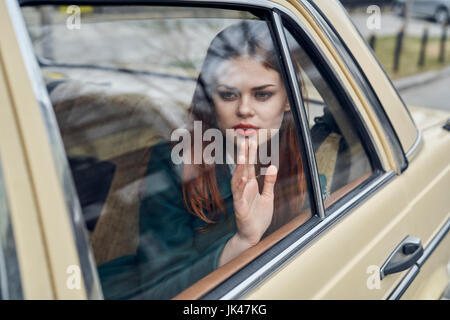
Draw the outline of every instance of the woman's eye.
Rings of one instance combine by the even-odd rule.
[[[273,93],[271,92],[257,92],[256,91],[255,96],[258,100],[266,100],[273,96]]]
[[[223,91],[224,92],[219,92],[218,95],[219,95],[221,99],[228,101],[233,100],[237,98],[237,94],[233,92]]]

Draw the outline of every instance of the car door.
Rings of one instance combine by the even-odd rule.
[[[209,277],[202,279],[180,294],[179,297],[212,298],[288,299],[309,298],[388,298],[401,283],[408,270],[387,275],[380,280],[380,268],[408,235],[422,240],[422,247],[432,243],[433,235],[441,235],[448,213],[440,206],[433,217],[425,216],[420,207],[426,205],[428,195],[438,196],[446,177],[429,177],[436,187],[424,193],[419,193],[417,177],[411,167],[405,170],[406,158],[398,137],[405,137],[404,132],[394,130],[382,108],[376,89],[372,91],[366,74],[346,51],[341,38],[336,35],[314,6],[307,2],[262,2],[257,5],[268,12],[283,62],[290,100],[298,114],[296,122],[300,130],[311,195],[310,199],[313,215],[306,223],[286,225],[273,237],[233,262],[214,271]],[[43,95],[41,113],[32,118],[42,130],[40,137],[48,143],[49,139],[57,146],[56,152],[30,145],[26,148],[29,160],[34,166],[34,178],[41,188],[36,197],[43,203],[50,202],[41,184],[49,178],[39,176],[37,161],[50,164],[49,170],[54,172],[52,189],[53,201],[57,200],[60,210],[48,207],[43,212],[67,212],[60,224],[50,224],[51,216],[43,218],[50,249],[56,260],[56,242],[64,238],[71,252],[54,272],[58,272],[61,286],[67,281],[67,265],[80,265],[90,292],[96,288],[96,272],[90,249],[86,242],[78,197],[72,184],[63,182],[71,179],[64,148],[49,100]],[[331,147],[336,136],[352,147],[349,152],[350,166],[344,160],[337,168],[338,158]],[[350,23],[340,7],[327,1],[316,1],[326,16],[339,15],[340,27]],[[322,120],[331,118],[335,121],[339,130],[328,140],[329,134],[317,144],[312,139],[319,139]],[[20,48],[26,60],[35,63],[33,50],[29,44]],[[32,140],[34,126],[25,127],[26,120],[24,116],[19,119],[26,138]],[[246,3],[223,1],[219,6],[247,10]],[[56,225],[72,230],[67,237],[58,233],[56,238],[49,236],[55,232]],[[45,91],[41,76],[38,71],[30,80]],[[414,183],[418,187],[407,193],[403,186]],[[298,60],[309,61],[308,68],[297,67]],[[298,83],[302,71],[308,81]],[[291,54],[292,48],[304,48],[297,50],[298,58]],[[311,95],[307,99],[299,93],[305,90]],[[318,114],[305,107],[314,104]],[[330,117],[325,117],[325,107],[330,107]],[[421,246],[415,245],[413,252],[417,253]],[[334,173],[347,172],[343,178]],[[18,19],[18,11],[12,10],[14,17]],[[182,7],[191,3],[176,2]],[[412,272],[418,273],[417,267],[412,266]],[[50,77],[58,79],[59,75],[54,73]],[[43,129],[44,118],[49,125]],[[72,260],[78,256],[82,263]],[[59,179],[56,168],[61,169]],[[346,31],[356,33],[349,27]],[[29,97],[34,95],[29,88]],[[404,107],[397,102],[398,109]],[[342,182],[335,185],[332,180]],[[419,161],[426,163],[426,157]],[[408,245],[415,243],[409,239]]]
[[[196,68],[200,66],[209,41],[222,29],[229,30],[239,19],[248,24],[263,26],[270,21],[266,15],[272,12],[266,7],[261,7],[262,13],[254,8],[225,2],[219,7],[176,2],[155,8],[150,3],[140,7],[130,6],[120,7],[108,6],[94,7],[93,13],[98,13],[90,23],[82,26],[81,32],[72,32],[61,18],[59,8],[24,6],[22,12],[25,17],[29,34],[34,36],[44,30],[44,37],[50,35],[39,25],[39,16],[45,12],[56,19],[55,32],[51,34],[56,55],[52,56],[40,45],[47,42],[33,36],[32,56],[36,56],[41,70],[36,75],[36,80],[45,77],[46,87],[41,81],[40,88],[50,96],[44,100],[46,118],[51,119],[48,135],[57,141],[54,146],[61,157],[55,159],[63,174],[70,173],[76,189],[71,189],[71,181],[63,180],[66,201],[72,210],[80,210],[84,215],[73,225],[87,229],[102,283],[103,294],[108,298],[129,293],[124,289],[135,290],[134,283],[127,280],[128,273],[111,274],[107,264],[126,260],[136,248],[135,238],[145,239],[146,233],[136,234],[137,226],[136,215],[140,204],[138,188],[144,182],[149,182],[148,191],[143,194],[153,205],[147,206],[144,214],[160,207],[165,198],[180,194],[170,183],[176,179],[163,168],[171,163],[171,158],[146,172],[148,164],[148,149],[161,153],[160,135],[166,134],[174,123],[178,112],[187,110],[195,92]],[[251,261],[296,228],[306,229],[317,222],[317,203],[309,196],[312,192],[309,178],[302,213],[275,232],[257,247],[233,262],[214,271],[214,277],[204,275],[187,293],[178,289],[193,277],[199,277],[196,272],[188,272],[192,267],[186,264],[185,255],[198,255],[197,251],[205,251],[206,259],[201,259],[192,265],[204,273],[198,265],[217,261],[216,247],[211,253],[207,246],[216,244],[208,238],[209,234],[195,230],[194,249],[165,251],[153,257],[165,264],[165,259],[171,263],[164,268],[157,265],[150,266],[161,271],[151,275],[150,281],[158,280],[159,273],[164,273],[164,280],[175,282],[176,286],[169,283],[163,291],[152,283],[150,290],[138,294],[138,298],[173,297],[175,293],[199,298]],[[140,32],[146,31],[153,35],[144,45],[148,46],[142,59],[136,57],[134,47],[122,45],[126,38],[139,43],[139,37],[128,38],[130,23]],[[176,230],[162,236],[158,233],[170,227],[170,219],[148,234],[156,241],[143,241],[143,250],[151,249],[150,254],[160,251],[158,244],[173,236]],[[169,214],[177,214],[182,195],[155,212],[163,219]],[[108,45],[92,42],[90,31],[102,32],[106,30]],[[83,48],[95,52],[95,56],[74,54],[69,48],[76,50]],[[83,268],[82,254],[91,253],[91,248],[77,246]],[[296,187],[287,176],[282,182],[295,191]],[[186,212],[176,220],[191,219],[192,214]],[[282,200],[278,206],[283,210],[291,206]],[[125,11],[137,19],[121,19]],[[111,17],[118,27],[105,28],[104,24],[111,24]],[[104,67],[109,55],[114,67]],[[319,180],[314,180],[315,192],[320,192]],[[83,45],[78,41],[71,42],[71,36],[81,37]],[[149,20],[143,23],[141,13],[149,14]],[[91,59],[89,64],[80,63],[80,58]],[[298,143],[288,149],[298,153]],[[203,222],[198,219],[191,223],[200,227]],[[302,162],[294,162],[290,165],[295,169]],[[229,202],[231,194],[225,189],[224,193]],[[123,49],[124,57],[113,55]],[[144,84],[144,92],[134,91]],[[296,128],[294,123],[288,128],[291,132]],[[116,45],[116,51],[107,49]],[[185,267],[179,268],[180,259]],[[288,113],[287,124],[292,121]],[[223,236],[219,234],[221,245]],[[128,77],[124,83],[123,75]],[[312,161],[308,165],[316,166]],[[231,36],[228,41],[235,41]],[[68,40],[65,45],[59,44]],[[160,108],[161,100],[164,108]],[[166,194],[168,187],[172,189]]]
[[[410,177],[419,175],[423,167],[415,160],[422,157],[426,161],[432,161],[434,151],[420,153],[421,147],[426,144],[431,145],[431,141],[438,144],[436,147],[436,152],[444,152],[435,159],[448,159],[448,155],[444,150],[445,146],[448,142],[448,136],[443,133],[442,127],[435,127],[436,131],[430,132],[430,128],[419,131],[419,135],[415,134],[409,138],[400,122],[404,124],[408,122],[407,118],[401,117],[399,113],[394,116],[394,110],[389,108],[400,101],[400,105],[404,105],[395,90],[389,91],[389,80],[382,76],[384,73],[380,66],[366,47],[363,41],[352,41],[350,37],[356,30],[350,25],[345,26],[335,22],[334,25],[358,62],[371,70],[365,74],[367,78],[372,85],[389,117],[405,151],[409,163]],[[448,167],[443,161],[438,169],[431,174],[425,184],[428,185],[427,191],[416,195],[412,195],[413,203],[419,199],[423,203],[428,201],[431,209],[438,203],[448,207],[443,200],[447,198],[441,193],[439,186],[437,189],[433,189],[437,184],[446,182],[449,178],[443,178],[448,173]],[[435,214],[428,216],[437,219],[426,223],[429,228],[428,234],[432,236],[427,240],[423,240],[425,246],[425,253],[429,249],[436,248],[437,243],[434,241],[446,239],[445,235],[448,230],[448,209],[441,207],[440,209],[432,210]],[[429,294],[435,298],[438,298],[446,284],[446,281],[429,281],[428,285],[424,285],[423,276],[421,281],[415,283],[422,289],[415,292],[417,298],[427,296],[427,287],[434,286],[440,293],[435,291]],[[442,256],[436,259],[442,259],[439,266],[430,263],[429,267],[434,274],[444,275],[446,267],[448,263],[448,256]],[[325,7],[321,9],[326,12],[331,21],[334,19],[334,14]],[[395,101],[387,97],[392,94],[397,96]],[[426,270],[420,260],[416,265],[421,266],[422,270]],[[442,199],[438,202],[434,202],[434,195]],[[405,108],[397,107],[396,111],[406,110]],[[415,183],[419,183],[418,188],[422,188],[423,184],[417,181]],[[418,113],[416,120],[422,119]],[[439,135],[439,139],[435,139],[435,134]],[[424,259],[430,256],[424,253]],[[417,130],[407,130],[412,133]],[[413,183],[409,179],[407,183]],[[422,129],[427,127],[420,126]],[[443,244],[444,249],[447,245]],[[426,217],[422,217],[425,221]],[[433,119],[434,115],[429,120]]]
[[[400,185],[423,185],[412,182],[422,169],[418,155],[410,164],[404,173],[392,176],[383,187],[372,193],[371,197],[351,212],[294,260],[253,293],[250,297],[257,299],[269,296],[269,292],[276,290],[281,282],[286,290],[283,298],[301,297],[306,298],[348,298],[352,297],[379,298],[400,298],[419,271],[420,260],[409,271],[388,275],[379,282],[370,282],[376,279],[377,269],[383,265],[401,242],[409,235],[421,239],[426,251],[436,247],[436,241],[442,241],[441,250],[445,251],[449,241],[445,235],[448,231],[448,206],[441,200],[446,197],[440,192],[448,182],[448,178],[442,178],[442,174],[447,175],[448,165],[441,163],[437,166],[446,173],[433,172],[426,182],[429,187],[425,193],[407,191]],[[325,13],[326,18],[335,24],[331,27],[340,31],[340,37],[346,39],[346,45],[351,48],[358,47],[351,38],[355,39],[357,33],[344,19],[339,12],[341,8],[326,1],[316,1],[317,6]],[[443,282],[432,282],[439,287],[432,295],[435,299],[439,297],[445,287],[445,266],[448,262],[448,255],[443,254],[439,269],[433,269]],[[427,203],[434,207],[433,203],[434,196],[441,198],[440,203],[445,206],[433,211],[433,215],[427,213],[419,207]],[[288,284],[293,278],[308,288],[308,294],[300,294],[301,289]],[[422,158],[425,162],[427,157],[422,154]],[[365,66],[371,65],[366,61]],[[354,51],[352,55],[358,56]],[[347,24],[347,29],[342,25]]]

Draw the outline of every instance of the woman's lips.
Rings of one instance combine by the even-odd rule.
[[[240,124],[233,127],[233,128],[237,134],[241,135],[242,136],[251,136],[257,133],[257,132],[259,128],[255,126],[248,124]]]

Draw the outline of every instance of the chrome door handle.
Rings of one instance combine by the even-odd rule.
[[[415,264],[418,259],[422,256],[423,252],[423,247],[420,239],[412,236],[407,236],[396,248],[387,259],[383,265],[380,270],[380,279],[382,279],[387,275],[403,271],[409,268]]]

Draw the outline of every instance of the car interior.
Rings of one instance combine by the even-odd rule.
[[[197,78],[195,74],[187,75],[184,69],[184,64],[178,61],[180,73],[166,71],[174,69],[134,70],[130,68],[58,63],[38,57],[39,62],[63,141],[77,194],[85,220],[95,261],[99,265],[123,256],[135,254],[139,243],[139,212],[145,181],[149,179],[158,183],[157,177],[147,176],[147,170],[152,146],[163,140],[168,141],[173,130],[183,126],[189,107],[186,102],[193,96],[178,99],[177,95],[194,90]],[[325,206],[330,207],[346,194],[371,176],[371,165],[367,159],[359,138],[346,113],[324,79],[303,49],[298,46],[291,49],[301,83],[304,102],[307,112],[319,175],[325,177],[324,195]],[[246,259],[251,259],[273,245],[293,230],[304,224],[311,214],[304,215],[300,213],[298,217],[270,235],[258,245],[253,255],[249,254]],[[222,277],[234,272],[249,261],[244,259],[231,269],[223,272]],[[170,92],[163,90],[170,87]]]
[[[153,119],[152,123],[139,121],[148,113],[154,118],[159,114],[151,107],[150,97],[136,94],[112,94],[108,88],[94,83],[84,83],[72,80],[49,80],[47,86],[66,151],[74,182],[89,234],[96,261],[99,265],[124,255],[133,254],[136,250],[138,243],[138,213],[143,181],[152,177],[146,177],[146,169],[149,159],[151,147],[161,140],[168,137],[166,130],[159,130],[162,122],[171,127],[170,121],[162,119]],[[319,115],[310,120],[312,125],[311,132],[319,172],[327,177],[327,189],[332,193],[351,182],[350,169],[351,153],[330,109],[322,101],[312,99],[304,101],[308,108],[320,108]],[[334,102],[334,97],[330,96],[330,101]],[[360,170],[355,176],[361,176]]]

